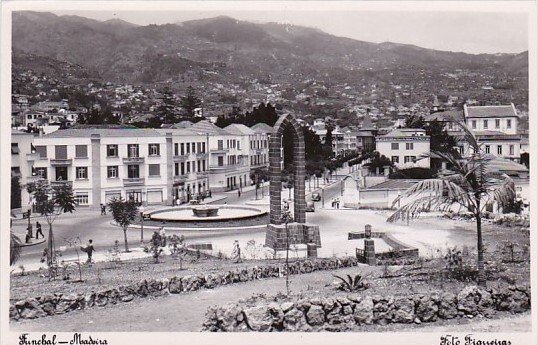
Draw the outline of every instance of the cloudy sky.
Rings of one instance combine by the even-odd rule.
[[[202,11],[196,10],[159,12],[147,11],[54,11],[57,15],[71,14],[102,20],[118,18],[140,25],[174,23],[188,20],[206,18],[224,15],[238,19],[256,22],[279,22],[318,28],[330,34],[377,43],[386,41],[411,44],[428,48],[451,51],[461,51],[469,53],[518,53],[528,49],[528,19],[525,13],[494,12],[446,11],[409,11],[405,12],[342,10],[338,9],[331,11],[301,10],[270,10],[266,11],[246,10],[208,10]]]

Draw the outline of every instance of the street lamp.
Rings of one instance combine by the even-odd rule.
[[[143,235],[144,229],[144,213],[145,209],[144,206],[140,206],[139,208],[141,221],[141,243],[145,242],[144,241]]]
[[[289,240],[289,230],[288,223],[292,220],[291,216],[290,205],[289,206],[290,202],[289,200],[283,202],[282,219],[285,225],[286,241],[286,258],[285,262],[286,266],[286,290],[288,296],[289,294]]]

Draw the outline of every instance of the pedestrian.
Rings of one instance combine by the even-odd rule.
[[[37,220],[36,225],[36,232],[35,236],[37,240],[38,239],[40,234],[41,235],[43,239],[44,238],[44,234],[42,232],[42,227],[41,225]]]
[[[234,259],[235,263],[239,263],[242,262],[241,255],[241,251],[240,246],[238,240],[235,240],[234,243],[234,247],[232,253],[232,258]]]
[[[26,244],[31,243],[31,238],[28,233],[25,235],[25,242]]]
[[[242,197],[241,196],[241,191],[242,190],[238,189],[238,198]]]
[[[161,240],[161,247],[167,246],[166,245],[166,234],[164,226],[163,225],[160,229],[159,233]]]
[[[87,246],[86,244],[85,252],[86,252],[88,257],[87,262],[91,264],[92,262],[92,255],[95,250],[93,244],[93,240],[91,239],[89,239]]]
[[[209,198],[213,197],[212,196],[211,190],[209,190],[208,195],[209,193]]]
[[[105,205],[101,203],[100,205],[101,215],[106,215],[106,209]]]

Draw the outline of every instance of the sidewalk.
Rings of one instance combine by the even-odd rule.
[[[256,189],[256,185],[249,185],[251,186],[242,187],[241,189],[242,193],[245,192],[252,191]],[[268,181],[259,185],[261,186],[258,188],[262,188],[262,184],[264,189],[265,188],[269,186],[270,182]],[[224,192],[226,194],[237,194],[237,189],[233,189],[235,190],[232,190]]]

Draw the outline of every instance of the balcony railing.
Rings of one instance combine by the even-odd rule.
[[[124,186],[139,186],[144,185],[145,181],[145,179],[143,178],[124,178],[123,181]]]
[[[173,182],[174,184],[183,183],[188,179],[188,174],[184,174],[182,175],[178,175],[173,177]]]
[[[213,153],[226,153],[230,150],[226,148],[218,148],[216,149],[211,149],[210,152]]]
[[[72,159],[52,159],[51,157],[50,162],[50,164],[53,166],[64,166],[71,165],[72,163]]]
[[[240,166],[236,165],[226,165],[220,166],[216,165],[212,165],[210,166],[209,167],[210,171],[217,171],[215,172],[222,171],[233,171],[237,170]]]
[[[186,155],[177,155],[173,156],[173,162],[177,163],[179,162],[183,162],[187,160],[188,158],[188,156]]]
[[[35,161],[40,159],[40,157],[39,153],[35,152],[33,153],[27,153],[26,158],[29,161]]]
[[[208,156],[208,154],[206,153],[197,153],[196,156],[198,159],[206,159]]]
[[[144,163],[144,157],[124,157],[123,159],[123,163],[128,164],[140,164]]]
[[[201,179],[199,178],[207,178],[209,174],[209,172],[207,171],[200,171],[202,172],[198,172],[196,173],[197,177],[197,178]]]

